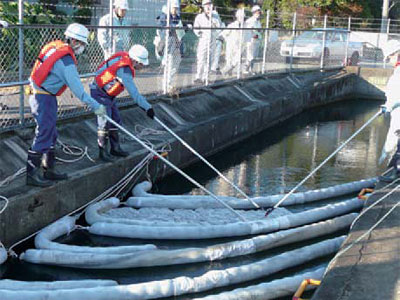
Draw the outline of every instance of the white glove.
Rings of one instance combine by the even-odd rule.
[[[95,110],[94,111],[95,114],[102,117],[106,116],[107,113],[106,110],[105,106],[100,104],[98,108]]]

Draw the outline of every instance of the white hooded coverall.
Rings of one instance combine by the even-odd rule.
[[[105,60],[112,56],[114,53],[122,51],[129,51],[129,36],[130,30],[122,29],[113,29],[112,32],[113,35],[111,40],[111,29],[104,28],[100,28],[98,31],[97,38],[100,45],[104,52]],[[127,26],[129,25],[126,17],[122,18],[118,18],[113,10],[113,26]],[[106,14],[101,18],[99,22],[99,26],[111,26],[110,21],[110,15]],[[112,49],[113,45],[114,40],[115,49]]]
[[[380,164],[384,161],[389,154],[393,153],[396,149],[397,144],[400,137],[400,67],[395,67],[394,71],[388,82],[386,86],[386,95],[387,99],[385,105],[390,112],[390,125],[389,129],[387,133],[386,140],[384,146],[382,150],[382,155],[380,159]]]
[[[247,69],[251,69],[253,64],[254,59],[257,57],[260,45],[261,35],[261,33],[259,29],[261,29],[261,23],[254,15],[247,20],[246,21],[244,27],[247,28],[254,28],[254,30],[246,30],[246,65]]]
[[[233,30],[227,30],[229,29],[223,31],[222,35],[226,42],[226,46],[225,57],[226,63],[223,72],[226,73],[232,71],[235,67],[239,65],[239,61],[242,55],[244,47],[244,35],[239,29]],[[237,20],[228,25],[227,28],[241,28],[242,26],[240,22]],[[242,45],[242,51],[238,48]],[[241,37],[242,39],[242,44],[241,41]]]
[[[194,23],[194,28],[198,28],[193,31],[199,39],[197,49],[197,66],[196,79],[201,79],[199,80],[205,81],[207,77],[207,73],[208,67],[212,65],[216,44],[217,30],[207,30],[201,29],[202,27],[207,28],[217,28],[221,27],[218,15],[213,12],[211,22],[209,16],[204,13],[204,12],[196,16]],[[208,50],[210,54],[209,66],[207,66],[207,62]]]

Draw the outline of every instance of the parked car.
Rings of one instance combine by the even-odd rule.
[[[300,59],[320,60],[323,52],[325,61],[332,60],[344,60],[346,53],[346,47],[348,47],[347,56],[351,65],[356,65],[363,54],[363,44],[360,42],[347,42],[348,35],[347,30],[331,28],[316,28],[309,31],[306,31],[293,39],[282,42],[280,52],[281,56],[285,57],[286,62],[290,62],[290,57],[293,50],[293,58],[297,60]],[[323,49],[323,43],[324,31],[326,32],[325,47]]]

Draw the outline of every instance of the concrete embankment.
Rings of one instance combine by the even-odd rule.
[[[340,70],[333,70],[324,72],[314,71],[290,74],[283,73],[251,78],[242,81],[216,84],[210,87],[193,90],[182,93],[179,99],[159,98],[152,102],[158,117],[203,155],[210,155],[295,115],[306,109],[350,98],[357,97],[356,88],[360,79],[356,74]],[[14,180],[7,186],[0,189],[0,194],[9,198],[10,202],[5,212],[0,215],[0,240],[7,246],[42,228],[51,222],[85,204],[119,180],[141,160],[147,152],[134,142],[125,138],[124,147],[132,154],[128,157],[111,163],[92,162],[86,159],[73,163],[65,163],[57,167],[69,173],[70,179],[56,184],[48,188],[35,188],[26,186],[24,176]],[[5,178],[24,166],[26,159],[26,152],[31,142],[34,128],[27,129],[3,134],[0,141],[0,179]],[[96,131],[95,118],[91,116],[58,123],[59,139],[66,143],[88,148],[90,154],[97,158]],[[190,152],[165,133],[155,137],[150,135],[145,137],[159,147],[166,142],[171,142],[172,150],[169,154],[168,159],[182,168],[197,160]],[[124,126],[133,133],[136,125],[161,130],[162,128],[152,121],[135,105],[122,111]],[[154,160],[150,168],[150,172],[156,172]],[[56,155],[63,156],[59,148]],[[162,172],[157,176],[163,176],[168,172]]]
[[[384,188],[373,194],[366,203],[365,207],[368,207],[378,201],[379,203],[365,213],[353,227],[342,246],[342,250],[346,248],[350,245],[354,245],[341,255],[332,263],[323,280],[321,285],[317,290],[311,300],[354,300],[399,299],[400,295],[399,270],[400,270],[400,209],[396,208],[373,230],[360,241],[355,243],[358,238],[364,234],[394,207],[399,201],[400,193],[398,189],[380,202],[380,199],[398,185],[398,183],[388,188]],[[377,188],[382,188],[382,184],[378,184]]]

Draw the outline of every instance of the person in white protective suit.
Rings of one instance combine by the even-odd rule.
[[[210,74],[216,75],[220,75],[222,74],[219,67],[219,63],[223,45],[223,35],[222,37],[223,30],[217,30],[217,33],[215,50],[213,60],[212,58],[211,70]],[[224,22],[222,22],[217,11],[215,10],[214,9],[213,13],[219,20],[221,28],[225,28],[226,27]]]
[[[125,29],[117,29],[100,28],[98,31],[97,38],[100,45],[104,52],[104,58],[107,59],[117,52],[129,50],[129,35],[130,31]],[[115,0],[112,21],[111,25],[110,18],[110,14],[107,14],[102,17],[99,22],[99,26],[126,26],[130,25],[125,17],[128,9],[129,9],[128,0]]]
[[[218,16],[213,13],[211,0],[203,0],[202,2],[203,12],[196,16],[194,23],[194,32],[199,39],[197,49],[197,64],[196,77],[194,82],[200,84],[205,83],[207,76],[207,72],[209,71],[214,56],[216,43],[217,31],[215,30],[207,30],[202,28],[220,28],[220,20]],[[208,53],[210,56],[208,60]]]
[[[380,181],[390,182],[398,178],[400,170],[400,54],[397,57],[397,62],[395,65],[394,71],[387,84],[386,89],[386,101],[382,108],[383,113],[387,113],[390,114],[390,126],[387,134],[386,139],[379,162],[381,164],[391,155],[388,166],[389,168],[394,167],[387,175],[379,177]],[[397,53],[400,52],[400,48],[398,48]]]
[[[245,15],[243,9],[238,9],[235,14],[236,20],[228,25],[227,28],[232,28],[232,30],[227,30],[229,29],[223,31],[222,36],[226,42],[226,46],[225,57],[226,64],[222,70],[222,73],[227,74],[231,74],[234,68],[239,66],[239,62],[242,56],[243,51],[244,47],[244,34],[242,30],[238,30],[238,28],[243,28]],[[240,52],[240,45],[242,45],[242,48]]]
[[[245,37],[246,43],[246,56],[245,73],[253,73],[254,61],[258,54],[260,45],[261,35],[261,24],[260,20],[261,14],[261,9],[259,5],[253,6],[251,11],[253,16],[246,20],[244,27],[247,28],[253,28],[253,30],[245,30],[246,39]]]
[[[178,14],[180,6],[178,0],[173,0],[170,5],[170,12],[169,27],[174,27],[178,29],[171,29],[167,35],[167,30],[157,29],[157,35],[154,42],[156,51],[156,57],[160,59],[162,58],[162,65],[164,69],[163,86],[164,90],[168,93],[173,93],[175,90],[175,78],[181,62],[181,47],[182,39],[185,34],[185,29],[184,31],[180,15]],[[164,27],[168,26],[168,14],[167,7],[163,8],[163,13],[157,17],[157,21],[158,25]],[[168,45],[166,56],[164,52],[167,45]],[[168,36],[168,42],[166,41]]]

